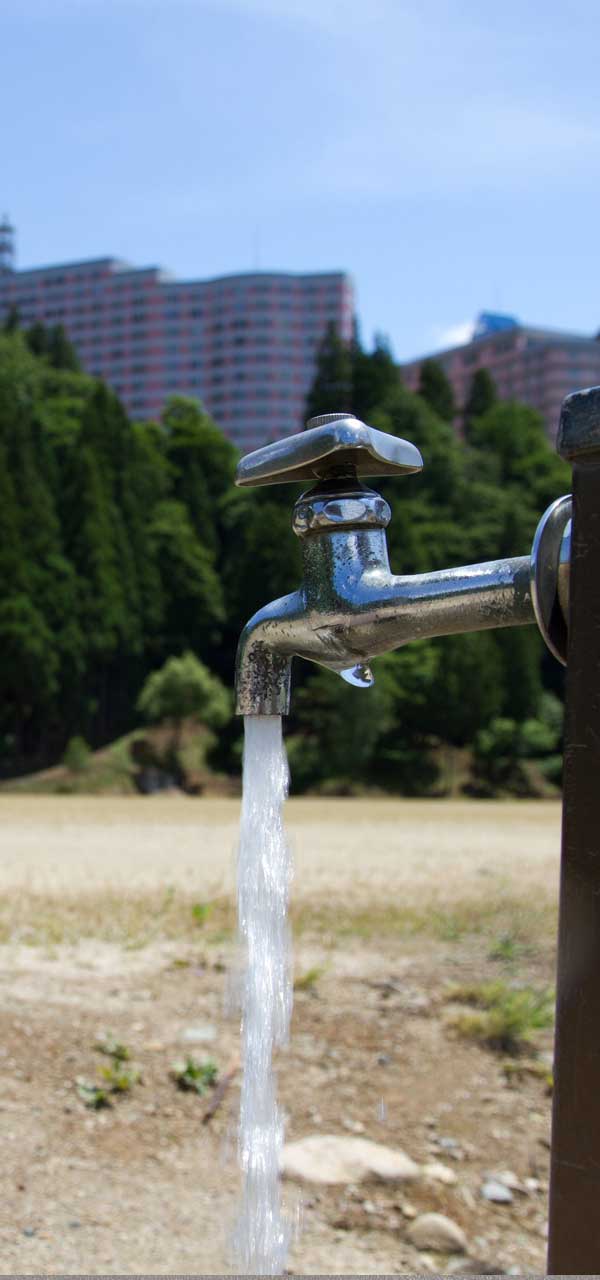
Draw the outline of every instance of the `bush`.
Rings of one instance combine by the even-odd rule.
[[[81,736],[74,736],[69,741],[65,750],[62,761],[63,765],[69,769],[72,773],[81,773],[85,771],[89,765],[91,753],[91,749]]]
[[[169,658],[161,669],[151,674],[146,681],[138,698],[137,708],[150,723],[171,720],[179,727],[186,717],[195,717],[211,728],[219,728],[227,722],[231,714],[230,696],[222,683],[195,655],[188,651],[181,656]]]
[[[496,1049],[512,1054],[517,1053],[526,1045],[532,1032],[552,1026],[554,1011],[553,993],[547,990],[538,991],[527,987],[510,987],[501,981],[454,989],[448,998],[476,1007],[473,1012],[456,1014],[451,1023],[461,1035],[481,1041]]]

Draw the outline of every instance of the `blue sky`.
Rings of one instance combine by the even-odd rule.
[[[364,339],[383,330],[400,360],[432,349],[459,334],[480,308],[510,311],[531,322],[592,332],[600,328],[598,207],[600,203],[600,7],[595,0],[495,0],[232,0],[0,0],[0,108],[2,123],[0,203],[17,225],[19,266],[112,254],[142,265],[157,263],[187,278],[253,269],[349,270],[354,278]]]

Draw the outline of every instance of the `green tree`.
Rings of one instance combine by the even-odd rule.
[[[4,321],[3,327],[3,331],[8,334],[13,333],[19,329],[20,325],[20,318],[18,306],[13,303],[9,308]]]
[[[48,330],[42,321],[37,321],[27,330],[25,335],[28,346],[33,355],[44,356],[48,354],[49,340]]]
[[[456,408],[453,390],[442,366],[439,362],[433,359],[428,359],[421,365],[418,389],[418,393],[442,420],[452,422],[456,414]]]
[[[50,364],[55,368],[76,372],[80,371],[81,366],[74,347],[69,339],[63,326],[59,324],[48,331],[47,342],[47,353]]]
[[[197,652],[208,658],[218,648],[224,616],[224,602],[221,581],[214,567],[212,555],[196,536],[189,514],[184,504],[170,498],[160,502],[152,513],[150,528],[154,554],[160,575],[164,605],[161,642],[162,653],[180,652],[192,645]]]
[[[376,335],[373,352],[367,352],[362,349],[358,335],[356,333],[352,348],[352,410],[361,420],[369,422],[371,413],[379,406],[385,403],[387,397],[401,386],[400,370],[394,360],[387,340],[380,334]]]
[[[184,397],[172,397],[167,404],[161,420],[166,433],[166,455],[171,471],[173,495],[186,506],[196,533],[206,547],[217,555],[221,548],[221,529],[220,506],[223,498],[231,492],[238,455],[237,451],[212,420],[195,401]]]
[[[463,425],[466,439],[470,438],[469,433],[473,420],[483,415],[497,403],[498,398],[496,385],[488,369],[484,367],[476,370],[472,377],[468,395],[463,410]]]
[[[161,669],[152,673],[147,679],[137,699],[137,709],[150,723],[159,723],[166,720],[172,721],[179,742],[184,719],[195,718],[209,728],[217,729],[226,724],[231,714],[231,702],[230,695],[221,682],[192,652],[188,651],[180,656],[170,657]]]
[[[341,339],[334,324],[330,323],[318,350],[316,373],[306,404],[306,415],[307,419],[317,415],[333,412],[352,412],[353,389],[352,382],[352,355],[350,346]]]

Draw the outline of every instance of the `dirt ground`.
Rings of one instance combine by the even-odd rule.
[[[238,806],[231,800],[0,797],[0,961],[3,995],[0,1005],[0,1267],[3,1273],[169,1274],[222,1273],[236,1268],[227,1246],[237,1202],[236,1135],[238,1083],[234,1080],[212,1120],[202,1123],[210,1098],[179,1091],[169,1073],[173,1062],[189,1053],[216,1061],[221,1077],[236,1059],[238,1018],[226,1009],[234,951],[232,898]],[[404,1150],[419,1163],[440,1159],[457,1176],[454,1184],[320,1188],[286,1186],[286,1198],[298,1229],[288,1265],[298,1274],[377,1274],[480,1270],[544,1272],[550,1098],[545,1074],[506,1073],[506,1056],[456,1033],[450,988],[488,979],[542,987],[553,983],[560,811],[558,804],[334,800],[291,800],[287,818],[296,864],[293,910],[296,992],[291,1044],[277,1064],[289,1142],[312,1133],[359,1134]],[[98,1082],[106,1060],[94,1046],[108,1033],[126,1044],[143,1078],[105,1110],[92,1111],[80,1100],[76,1080]],[[461,1259],[419,1252],[406,1239],[413,1214],[430,1209],[446,1213],[466,1231],[469,1254]],[[489,1203],[480,1192],[486,1174],[508,1170],[519,1183],[511,1204]],[[551,1031],[542,1029],[518,1064],[551,1061]]]

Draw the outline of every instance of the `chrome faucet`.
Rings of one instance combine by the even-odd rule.
[[[530,555],[409,576],[394,576],[390,570],[385,530],[392,516],[388,504],[376,491],[363,485],[363,477],[410,475],[424,466],[418,449],[407,441],[369,427],[350,414],[334,413],[310,419],[307,430],[253,452],[240,461],[235,480],[240,487],[310,480],[314,485],[296,501],[291,526],[302,542],[303,581],[299,589],[265,606],[248,622],[240,638],[236,668],[236,702],[239,715],[282,715],[289,711],[292,658],[298,655],[335,671],[352,684],[372,685],[371,659],[415,639],[537,622],[548,646],[560,661],[566,662],[571,497],[559,498],[541,518]]]

